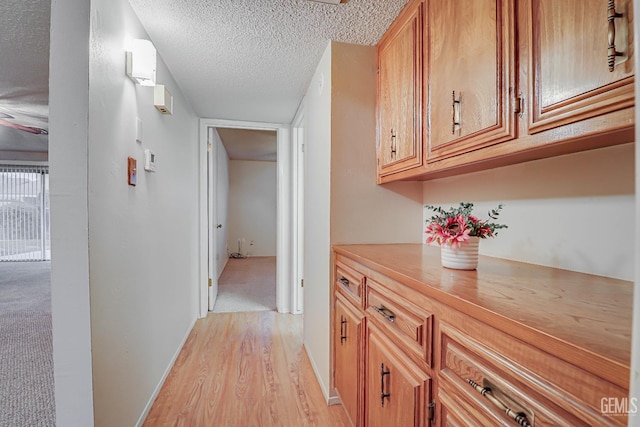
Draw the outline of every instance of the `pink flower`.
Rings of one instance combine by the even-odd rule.
[[[427,225],[426,232],[429,236],[426,241],[428,243],[436,242],[441,245],[446,238],[443,227],[436,223],[431,223]]]
[[[473,203],[461,202],[459,207],[453,207],[446,211],[440,207],[427,205],[426,207],[437,213],[427,221],[425,232],[427,235],[426,243],[436,242],[440,245],[450,244],[455,249],[459,248],[463,242],[469,240],[471,236],[476,236],[481,238],[494,237],[499,229],[507,228],[507,226],[480,219],[470,213],[473,207]],[[491,219],[496,219],[502,207],[501,203],[497,208],[488,212]]]

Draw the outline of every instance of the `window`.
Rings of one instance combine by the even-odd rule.
[[[49,207],[49,181],[48,166],[12,166],[0,165],[0,261],[33,261],[50,260]]]

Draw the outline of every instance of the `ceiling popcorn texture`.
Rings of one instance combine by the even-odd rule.
[[[271,131],[243,129],[218,128],[217,131],[222,141],[228,156],[230,160],[275,161],[277,161],[277,135],[276,131]]]
[[[1,0],[0,5],[0,50],[2,57],[0,61],[0,150],[47,152],[48,106],[48,92],[50,5],[50,0]]]
[[[345,4],[332,5],[302,0],[129,0],[166,64],[199,116],[208,118],[287,123],[291,121],[329,40],[375,46],[408,0],[350,0]]]
[[[366,45],[375,45],[408,0],[350,0],[346,3],[333,5],[303,0],[129,0],[185,96],[200,117],[209,118],[284,123],[291,122],[329,40]],[[50,0],[1,0],[0,5],[0,117],[0,154],[25,151],[48,152],[48,89]]]

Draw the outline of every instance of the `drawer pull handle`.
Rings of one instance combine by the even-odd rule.
[[[472,380],[467,378],[467,381],[472,387],[496,406],[507,414],[511,418],[517,423],[521,426],[526,427],[532,427],[526,415],[522,412],[517,412],[512,410],[493,395],[491,388],[487,387],[483,387]]]
[[[608,68],[610,72],[614,72],[615,62],[615,58],[618,56],[623,56],[623,53],[617,51],[615,43],[616,33],[615,19],[624,17],[622,14],[616,12],[615,8],[615,4],[614,0],[608,0],[608,11],[607,15],[608,27]]]
[[[381,365],[381,369],[380,373],[381,377],[381,395],[380,393],[381,401],[381,406],[384,407],[384,404],[385,398],[389,400],[390,400],[390,393],[386,392],[385,391],[385,376],[389,376],[390,379],[390,370],[388,369],[385,370],[385,366],[383,362]]]
[[[382,315],[386,319],[390,322],[394,322],[395,320],[395,314],[390,310],[382,305],[379,306],[381,307],[373,306],[372,307],[373,309]]]
[[[344,286],[348,288],[350,287],[350,283],[349,280],[344,277],[341,277],[339,280],[340,283]]]
[[[455,89],[452,93],[452,134],[455,134],[456,130],[461,129],[461,98],[460,93],[456,100]]]
[[[345,316],[341,315],[341,322],[340,331],[341,337],[340,335],[340,340],[341,346],[345,340],[347,339],[346,332],[347,327],[346,329],[347,320],[343,317]]]
[[[391,158],[393,158],[396,154],[397,142],[396,138],[396,134],[394,130],[392,128],[391,131]]]

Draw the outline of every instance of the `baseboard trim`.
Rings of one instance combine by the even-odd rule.
[[[333,397],[329,397],[327,404],[330,406],[333,405],[339,405],[342,403],[339,397],[337,396],[331,396]]]
[[[224,261],[221,269],[217,272],[218,276],[218,280],[219,279],[223,272],[229,260],[229,258],[230,257],[226,256],[224,257]]]
[[[339,397],[336,395],[335,390],[331,390],[334,392],[330,393],[326,386],[323,382],[320,375],[314,360],[310,355],[305,345],[303,343],[303,348],[309,360],[313,370],[326,402],[328,406],[340,404],[342,403]]]
[[[179,355],[195,324],[198,319],[197,316],[192,320],[190,327],[187,330],[181,342],[169,363],[158,384],[154,390],[141,415],[135,425],[137,427],[141,427],[143,424],[164,383],[174,365],[176,360]]]

